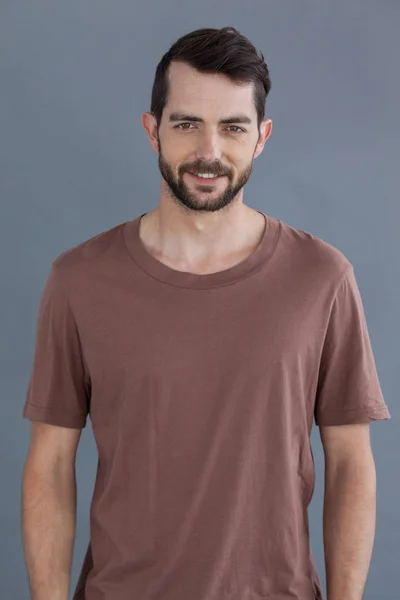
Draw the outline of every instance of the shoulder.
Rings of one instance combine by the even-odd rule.
[[[318,279],[322,282],[336,285],[342,278],[345,273],[351,270],[353,266],[351,262],[344,252],[338,246],[323,239],[314,233],[304,229],[295,227],[284,221],[280,220],[281,225],[280,238],[280,252],[285,258],[288,264],[298,273]]]
[[[98,269],[106,268],[109,261],[113,260],[121,249],[123,243],[122,236],[122,230],[124,223],[119,223],[112,227],[86,239],[79,243],[63,251],[54,258],[51,264],[51,270],[55,278],[59,281],[61,286],[67,288],[73,288],[81,282],[85,280]]]

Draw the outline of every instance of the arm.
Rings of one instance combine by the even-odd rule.
[[[24,467],[22,482],[22,538],[26,564],[28,572],[31,600],[68,600],[76,520],[76,491],[75,458],[81,430],[33,422],[30,448]]]
[[[321,427],[321,438],[323,443],[325,456],[325,487],[323,511],[323,529],[327,590],[327,600],[362,600],[372,554],[375,531],[376,515],[376,470],[370,444],[368,424]]]

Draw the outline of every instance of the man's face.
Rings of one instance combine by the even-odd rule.
[[[234,201],[250,177],[254,157],[260,153],[271,130],[266,121],[261,124],[261,133],[257,127],[257,116],[254,104],[252,86],[237,86],[224,76],[212,74],[201,74],[184,63],[173,62],[170,66],[170,90],[168,102],[164,110],[159,129],[155,128],[155,134],[158,144],[160,172],[166,185],[166,193],[175,201],[189,209],[197,211],[217,211]],[[207,174],[212,173],[218,177],[212,179],[204,179],[194,175],[196,173]],[[250,122],[241,122],[239,117],[245,117]],[[221,123],[220,120],[228,118],[230,122]]]

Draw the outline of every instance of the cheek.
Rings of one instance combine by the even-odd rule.
[[[188,145],[177,141],[176,143],[171,143],[166,146],[164,141],[162,148],[163,158],[174,168],[179,168],[180,165],[185,163],[190,162],[192,156],[192,152]]]

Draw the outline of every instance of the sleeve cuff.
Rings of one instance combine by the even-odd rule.
[[[373,406],[357,409],[352,409],[344,411],[334,411],[325,413],[322,415],[315,414],[315,422],[317,426],[341,425],[350,424],[360,424],[367,423],[378,420],[387,420],[391,418],[387,405],[383,404],[384,405]]]
[[[23,417],[32,421],[36,421],[53,425],[64,427],[81,429],[85,427],[87,418],[84,414],[62,414],[40,407],[35,406],[31,404],[25,404],[23,411]]]

